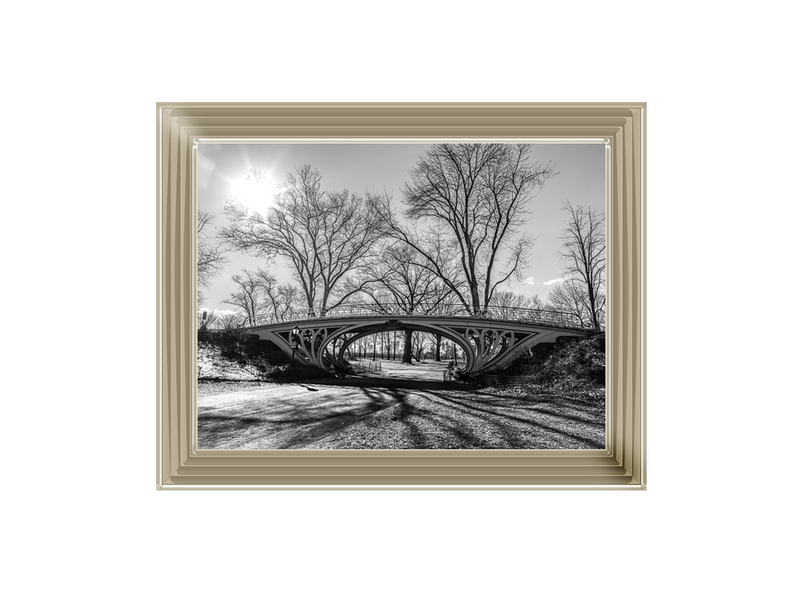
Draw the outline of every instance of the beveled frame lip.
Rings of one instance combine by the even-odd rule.
[[[646,488],[645,392],[645,103],[157,103],[157,489],[642,489]],[[196,142],[244,138],[317,142],[321,139],[344,142],[431,139],[445,140],[506,139],[545,142],[587,139],[607,139],[607,272],[609,337],[607,343],[607,448],[603,450],[199,450],[195,446],[195,185],[193,156]]]

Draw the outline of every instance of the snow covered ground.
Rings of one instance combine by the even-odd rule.
[[[253,367],[240,365],[236,362],[222,357],[218,348],[205,343],[199,342],[198,347],[197,359],[198,365],[198,373],[197,375],[199,379],[223,379],[235,381],[246,381],[260,378],[259,372]]]

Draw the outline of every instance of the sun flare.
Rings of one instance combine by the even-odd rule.
[[[273,204],[276,194],[280,192],[280,186],[272,180],[270,173],[264,170],[251,169],[239,179],[232,181],[231,186],[231,195],[238,204],[245,205],[249,210],[263,212]]]

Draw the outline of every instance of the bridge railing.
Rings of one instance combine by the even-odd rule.
[[[399,306],[374,304],[345,304],[329,309],[291,309],[287,311],[261,314],[254,317],[254,325],[273,324],[297,322],[326,318],[345,317],[421,316],[469,318],[499,320],[581,329],[586,328],[576,317],[562,312],[541,309],[499,306],[489,306],[483,311],[475,312],[460,304],[444,304],[408,312]]]

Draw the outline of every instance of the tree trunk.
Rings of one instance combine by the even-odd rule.
[[[590,312],[592,320],[594,331],[600,331],[599,320],[597,316],[597,310],[596,305],[595,292],[591,281],[587,278],[587,283],[589,299],[590,303]]]
[[[441,339],[442,339],[441,335],[436,335],[435,361],[440,363],[441,359]]]
[[[412,339],[413,331],[409,329],[405,329],[404,334],[404,348],[402,358],[402,363],[412,364]]]

